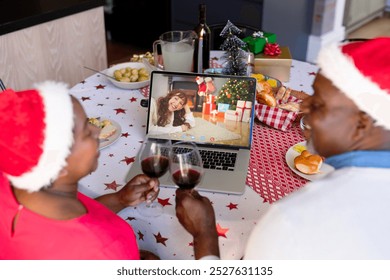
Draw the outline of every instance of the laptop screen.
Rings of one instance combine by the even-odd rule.
[[[208,74],[159,71],[153,71],[151,75],[148,114],[147,133],[150,137],[169,139],[173,141],[193,141],[199,145],[228,146],[250,149],[254,116],[254,110],[256,91],[256,79],[251,77]]]

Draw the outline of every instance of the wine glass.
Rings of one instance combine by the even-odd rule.
[[[147,137],[143,143],[141,149],[139,156],[140,165],[142,170],[144,174],[152,178],[158,178],[164,175],[168,171],[169,165],[169,152],[171,148],[171,141],[168,139],[156,139]],[[158,216],[162,214],[162,207],[158,202],[152,201],[154,202],[147,202],[140,204],[137,208],[142,215],[151,217],[154,216]]]
[[[192,142],[178,142],[173,144],[169,155],[169,166],[172,179],[179,188],[188,190],[192,191],[200,182],[203,177],[204,172],[202,159],[196,144]]]

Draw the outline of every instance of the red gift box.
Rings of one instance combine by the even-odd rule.
[[[203,106],[202,113],[207,115],[211,114],[212,111],[216,109],[215,97],[216,96],[208,94],[210,95],[206,95],[206,102],[203,103]]]
[[[216,109],[216,104],[214,103],[208,103],[204,102],[203,105],[202,113],[207,115],[211,114],[212,111]]]

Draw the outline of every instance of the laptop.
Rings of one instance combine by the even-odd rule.
[[[146,136],[158,139],[171,139],[172,143],[179,141],[191,141],[196,143],[201,153],[204,166],[204,175],[202,181],[195,187],[199,191],[203,191],[232,194],[241,194],[245,191],[247,171],[249,163],[255,112],[256,78],[244,76],[234,76],[214,74],[159,71],[152,71],[151,76]],[[156,125],[156,111],[151,108],[156,108],[159,101],[171,91],[184,92],[187,98],[187,104],[192,114],[194,123],[188,130],[183,132],[180,126],[169,125],[165,127]],[[170,187],[176,187],[168,171],[165,175],[159,178],[161,186]],[[142,172],[139,161],[135,160],[128,174],[128,179]],[[206,159],[206,154],[211,159]]]

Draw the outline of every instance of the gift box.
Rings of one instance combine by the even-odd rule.
[[[288,82],[290,78],[290,70],[292,63],[292,57],[290,51],[288,47],[280,47],[281,51],[281,54],[277,56],[271,56],[261,53],[254,56],[254,73],[260,73],[278,79],[283,82]]]
[[[204,102],[203,105],[202,113],[208,115],[210,115],[212,111],[216,109],[216,104],[214,103]]]
[[[228,110],[225,112],[224,119],[226,120],[237,121],[235,122],[240,121],[241,121],[241,112],[236,110]]]
[[[240,117],[239,121],[240,120],[242,122],[249,122],[251,115],[252,106],[252,102],[250,101],[245,101],[239,100],[241,101],[237,101],[236,111],[239,113]]]
[[[229,108],[230,105],[226,103],[218,103],[218,104],[217,108],[218,112],[222,112],[222,113],[226,112]]]
[[[208,93],[205,97],[205,102],[203,103],[202,112],[203,114],[210,115],[212,111],[216,110],[216,104],[215,102],[216,96],[209,94]]]
[[[275,43],[276,41],[276,34],[272,33],[264,32],[255,32],[253,35],[243,38],[243,42],[247,43],[248,48],[252,53],[257,54],[263,52],[266,43]]]

